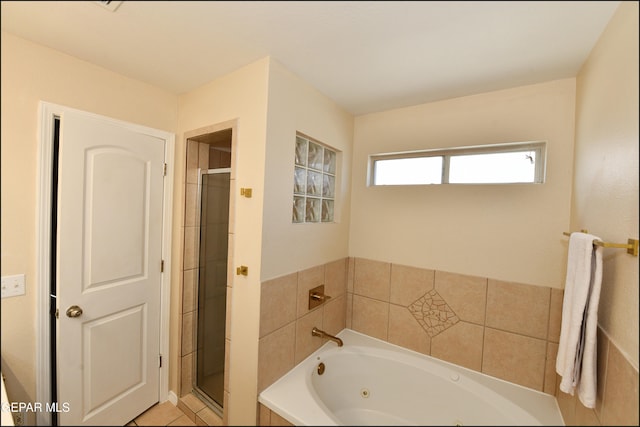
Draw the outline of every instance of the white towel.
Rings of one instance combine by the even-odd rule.
[[[573,395],[576,388],[578,389],[578,397],[585,407],[594,408],[596,397],[597,318],[602,276],[602,247],[593,245],[593,240],[600,240],[598,237],[584,233],[572,233],[569,242],[567,270],[563,302],[561,331],[556,364],[556,372],[563,377],[559,388],[564,392]]]

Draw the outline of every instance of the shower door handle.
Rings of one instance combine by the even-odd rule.
[[[75,305],[73,305],[66,310],[66,313],[67,317],[73,318],[78,317],[82,315],[83,311],[79,306]]]

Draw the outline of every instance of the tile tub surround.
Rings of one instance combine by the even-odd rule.
[[[598,343],[597,358],[597,383],[596,405],[594,409],[586,408],[580,403],[576,395],[572,396],[557,389],[556,396],[566,425],[585,426],[626,425],[633,426],[639,426],[639,375],[638,368],[631,365],[622,353],[602,330],[598,327],[597,338]]]
[[[486,278],[420,268],[360,258],[356,258],[349,264],[354,273],[349,272],[348,296],[352,306],[348,307],[351,329],[446,361],[543,392],[555,394],[556,378],[553,364],[546,362],[555,359],[559,335],[563,291],[546,287],[507,282]]]
[[[259,392],[274,382],[321,345],[323,340],[306,336],[313,324],[321,322],[329,333],[336,333],[344,327],[480,372],[556,396],[567,425],[600,425],[608,419],[619,425],[638,425],[638,370],[629,364],[601,330],[598,336],[599,379],[599,400],[595,410],[582,407],[575,397],[558,391],[559,378],[555,372],[555,362],[560,332],[563,291],[555,288],[510,282],[350,257],[267,281],[262,284],[259,365]],[[305,310],[307,290],[321,283],[327,277],[345,277],[346,289],[342,296],[335,290],[326,290],[327,295],[334,293],[344,299],[344,319],[330,303],[340,302],[337,297],[313,311]],[[261,407],[260,425],[278,425],[280,417]],[[325,285],[341,289],[340,280],[326,281]]]
[[[263,390],[324,344],[325,340],[311,335],[311,331],[314,326],[334,335],[346,327],[346,291],[348,259],[343,258],[325,264],[263,282],[261,286],[258,392]],[[311,310],[308,309],[308,298],[309,290],[321,284],[325,284],[325,294],[331,297],[327,302]]]

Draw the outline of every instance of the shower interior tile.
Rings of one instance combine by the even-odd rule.
[[[196,248],[196,237],[197,227],[184,227],[184,259],[183,261],[185,270],[196,268],[198,264],[198,260]]]
[[[197,205],[198,186],[195,184],[186,184],[185,203],[185,211],[184,226],[199,226],[199,216],[196,211]]]
[[[198,167],[202,170],[208,170],[209,168],[209,144],[205,143],[199,143],[198,150]]]
[[[198,142],[189,140],[187,142],[186,169],[186,182],[192,184],[198,184],[198,174],[197,170],[198,166],[198,153],[199,147]]]
[[[193,350],[193,326],[194,312],[190,312],[183,314],[182,319],[182,346],[181,354],[184,356],[192,352]]]
[[[183,302],[182,313],[186,313],[195,310],[195,270],[191,269],[192,270],[185,270],[183,273]]]

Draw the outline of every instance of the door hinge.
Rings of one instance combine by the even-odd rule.
[[[166,176],[167,174],[167,163],[164,163],[163,170],[163,175]]]
[[[161,260],[161,267],[160,265],[161,269],[161,272],[164,272],[164,260]]]
[[[162,355],[159,355],[159,368],[163,367],[162,366]]]

